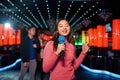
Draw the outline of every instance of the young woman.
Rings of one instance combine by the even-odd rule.
[[[44,74],[42,66],[43,62],[43,50],[45,46],[46,42],[43,38],[44,38],[44,33],[39,33],[38,36],[38,43],[40,47],[41,48],[37,51],[38,55],[37,53],[38,64],[38,68],[40,71],[40,80],[44,80]]]
[[[83,60],[86,54],[89,49],[90,48],[86,45],[88,44],[84,44],[82,47],[82,51],[77,59],[76,58],[75,51],[75,47],[73,43],[73,40],[70,35],[71,35],[70,32],[70,26],[67,20],[63,19],[59,19],[61,20],[58,20],[58,22],[56,26],[56,30],[52,40],[47,43],[44,49],[44,53],[43,66],[44,73],[45,71],[46,73],[50,71],[50,80],[75,80],[75,78],[74,71],[79,67]],[[58,38],[60,35],[63,36],[65,36],[66,41],[65,45],[63,44],[58,44]],[[64,49],[64,65],[63,67],[63,62],[60,57],[61,51],[63,51]]]

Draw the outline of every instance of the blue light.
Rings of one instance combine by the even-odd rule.
[[[12,64],[8,66],[1,68],[0,67],[0,71],[3,71],[9,69],[13,67],[19,62],[22,60],[20,59],[17,60]]]
[[[82,64],[80,66],[86,70],[94,73],[103,74],[108,75],[113,77],[120,78],[120,75],[113,73],[108,71],[102,70],[91,69]]]
[[[108,72],[110,71],[101,70],[91,69],[82,64],[80,66],[86,70],[91,72],[99,74],[103,74],[108,75],[113,77],[120,78],[120,75],[114,73]],[[13,67],[18,63],[21,62],[21,59],[17,59],[14,63],[8,66],[1,68],[0,67],[0,71],[3,71],[9,69]]]

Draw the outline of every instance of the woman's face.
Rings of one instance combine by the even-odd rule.
[[[43,34],[39,34],[38,37],[39,40],[43,39]]]
[[[63,36],[67,36],[70,32],[70,27],[69,23],[65,20],[61,20],[58,24],[57,28],[58,26],[58,33]]]

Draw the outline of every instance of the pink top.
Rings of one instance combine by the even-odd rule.
[[[82,52],[79,57],[76,59],[75,52],[75,48],[72,44],[67,42],[66,44],[65,51],[64,61],[64,65],[62,65],[63,61],[59,58],[59,56],[55,54],[55,51],[53,49],[53,41],[49,41],[46,45],[44,49],[44,53],[43,64],[43,71],[47,73],[50,71],[50,80],[71,80],[75,77],[74,75],[74,71],[79,67],[83,60],[85,56],[84,52],[83,54]]]

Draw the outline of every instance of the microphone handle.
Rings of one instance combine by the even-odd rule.
[[[63,61],[64,57],[64,51],[61,51],[60,56],[60,57]]]

